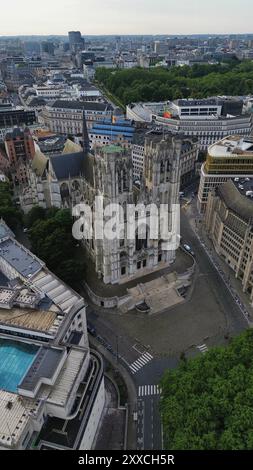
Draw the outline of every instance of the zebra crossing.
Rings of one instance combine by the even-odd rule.
[[[147,364],[153,359],[153,357],[150,353],[146,352],[145,353],[141,355],[138,359],[133,362],[129,367],[132,373],[134,374]]]
[[[158,395],[161,393],[161,389],[160,388],[158,385],[144,385],[138,387],[138,397],[150,396],[154,395]]]
[[[206,353],[208,350],[208,346],[207,348],[206,344],[201,344],[203,345],[197,346],[197,349],[202,353]]]

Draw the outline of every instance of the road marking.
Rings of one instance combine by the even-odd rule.
[[[153,359],[153,357],[150,353],[146,352],[140,356],[137,360],[132,363],[129,367],[132,373],[134,374],[143,367],[149,362]]]
[[[208,351],[208,346],[207,348],[206,344],[202,344],[202,345],[197,346],[197,350],[198,348],[200,352],[203,353],[204,353]]]
[[[138,387],[138,397],[148,396],[159,395],[161,392],[160,387],[157,385],[144,385]]]

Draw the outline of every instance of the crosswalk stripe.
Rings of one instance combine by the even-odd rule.
[[[202,345],[197,346],[197,350],[198,348],[200,352],[203,353],[204,353],[208,351],[208,346],[207,348],[206,344],[202,344]]]
[[[147,352],[143,354],[131,364],[129,366],[130,369],[133,374],[135,373],[153,359],[153,356],[149,353]]]
[[[140,358],[135,362],[138,364],[144,365],[148,362],[143,358],[142,357]]]
[[[138,387],[138,396],[141,397],[148,396],[152,396],[161,394],[161,391],[158,385],[144,385]]]
[[[143,355],[146,355],[148,358],[153,359],[153,356],[149,353],[147,352]]]

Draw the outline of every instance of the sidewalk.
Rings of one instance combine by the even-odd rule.
[[[114,369],[119,371],[126,385],[128,394],[128,422],[127,445],[127,450],[136,450],[136,425],[133,419],[133,414],[136,410],[137,402],[137,395],[135,386],[129,374],[123,366],[113,357],[111,353],[104,348],[98,341],[95,337],[90,336],[89,340],[93,347],[111,364]]]
[[[196,207],[196,198],[187,208],[185,212],[191,225],[199,240],[213,264],[225,282],[232,295],[237,303],[249,324],[250,327],[253,327],[253,307],[250,305],[249,298],[243,291],[241,282],[235,277],[235,273],[233,271],[226,263],[216,252],[212,243],[206,233],[203,218],[199,213]]]

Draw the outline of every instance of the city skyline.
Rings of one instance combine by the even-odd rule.
[[[190,0],[181,4],[176,4],[170,0],[158,0],[154,2],[150,0],[130,0],[126,3],[121,0],[108,0],[104,3],[99,0],[64,0],[60,2],[57,0],[53,3],[48,0],[44,0],[43,4],[37,4],[35,10],[31,0],[25,0],[21,3],[17,0],[11,0],[1,6],[2,28],[0,32],[1,36],[24,35],[66,35],[69,30],[80,30],[83,35],[144,34],[157,35],[161,34],[176,35],[185,34],[250,34],[252,30],[251,20],[253,13],[253,5],[251,0],[222,0],[224,1],[214,0],[210,3],[206,0]],[[25,20],[24,10],[28,11]],[[247,17],[241,13],[247,11]]]

